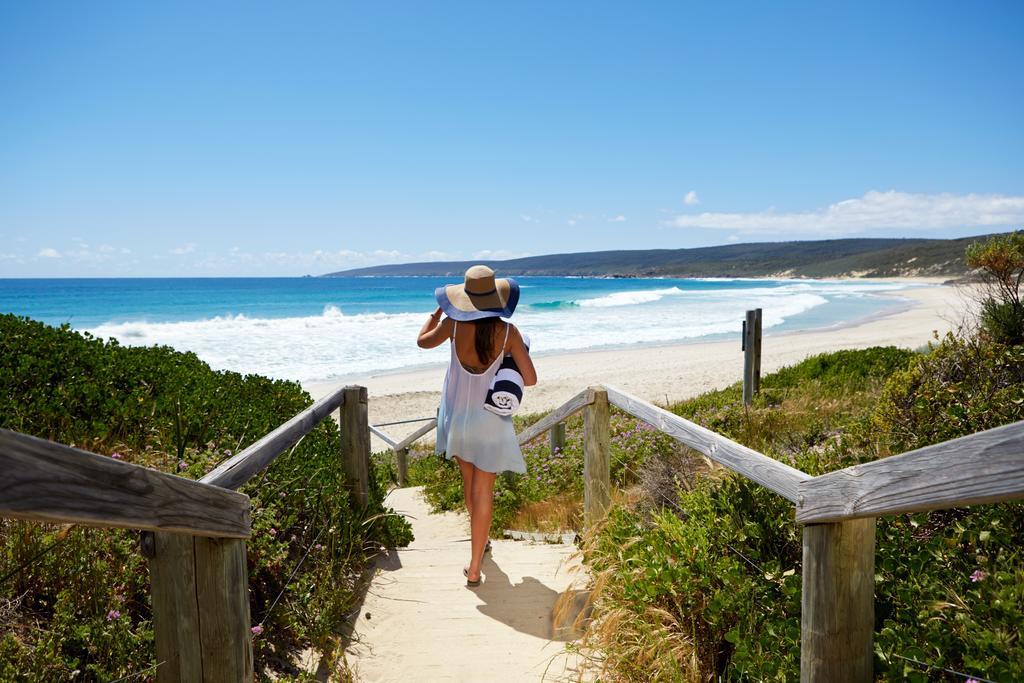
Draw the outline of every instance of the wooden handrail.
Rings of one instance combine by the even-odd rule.
[[[394,450],[396,445],[398,442],[396,441],[387,434],[373,425],[369,425],[370,432],[385,442],[388,446]]]
[[[733,441],[721,435],[614,387],[604,384],[612,404],[659,429],[689,447],[702,453],[711,459],[783,496],[794,503],[798,501],[800,483],[811,479],[810,475]]]
[[[333,411],[338,409],[343,403],[345,387],[343,387],[324,397],[216,468],[203,477],[198,481],[227,489],[236,489],[242,486],[254,475],[268,466],[283,452],[295,444]]]
[[[202,536],[245,538],[250,536],[249,497],[242,494],[27,435],[0,429],[0,505],[0,516],[45,522],[82,524],[87,526],[181,532]]]
[[[560,406],[538,421],[521,432],[518,436],[518,443],[522,446],[578,412],[594,401],[592,390],[588,388],[575,395]]]
[[[433,417],[425,417],[423,418],[417,418],[379,423],[374,425],[369,425],[372,427],[381,427],[413,423],[430,421],[437,418]]]
[[[799,523],[817,523],[1024,498],[1024,421],[996,428],[815,477],[800,484],[796,518]]]
[[[395,444],[393,447],[397,452],[407,448],[412,443],[436,427],[437,423],[436,418],[431,418],[430,422],[419,428],[411,434]]]

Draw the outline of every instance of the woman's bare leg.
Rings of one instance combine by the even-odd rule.
[[[465,461],[458,457],[454,457],[460,468],[462,476],[464,495],[464,500],[466,508],[471,520],[473,516],[472,493],[476,468],[473,464]]]
[[[474,467],[472,491],[471,541],[471,561],[468,570],[468,579],[473,580],[479,579],[484,551],[489,535],[493,511],[493,492],[496,478],[496,474],[480,470]]]

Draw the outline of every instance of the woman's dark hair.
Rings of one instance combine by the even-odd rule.
[[[490,317],[474,321],[475,333],[475,337],[474,341],[476,353],[481,363],[486,365],[494,360],[490,357],[494,354],[495,341],[497,324],[501,320],[497,317]]]

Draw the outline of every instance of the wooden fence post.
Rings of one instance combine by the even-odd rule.
[[[743,340],[742,347],[744,354],[743,381],[743,405],[751,405],[753,394],[753,384],[752,384],[754,356],[754,346],[753,342],[754,332],[754,310],[747,310],[743,328]]]
[[[349,386],[344,388],[344,400],[340,409],[340,418],[343,462],[345,471],[351,486],[351,494],[354,501],[358,506],[365,507],[369,500],[369,463],[370,447],[367,388],[360,386]]]
[[[550,446],[551,452],[553,455],[556,451],[564,451],[566,439],[565,434],[565,424],[561,422],[553,425],[549,432],[550,438]]]
[[[752,394],[757,395],[760,389],[761,371],[762,324],[762,309],[758,308],[754,310],[754,328],[752,336],[753,348],[753,357],[751,374]]]
[[[584,520],[586,528],[590,528],[604,517],[610,505],[610,411],[607,391],[600,387],[592,387],[593,402],[584,408]]]
[[[873,681],[874,568],[875,518],[864,518],[837,523],[805,525],[803,529],[803,561],[801,623],[801,683],[824,681],[840,683],[864,683]]]
[[[404,487],[407,485],[408,469],[408,457],[409,449],[407,448],[395,450],[398,485],[400,487]]]
[[[155,554],[150,563],[152,603],[158,667],[155,675],[159,683],[186,683],[207,681],[252,682],[254,677],[245,540],[240,539],[210,538],[164,532],[155,532]]]

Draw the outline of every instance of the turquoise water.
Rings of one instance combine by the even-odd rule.
[[[194,352],[215,367],[303,381],[322,380],[445,362],[444,349],[424,351],[415,347],[415,336],[427,313],[434,309],[433,289],[460,278],[384,277],[376,278],[292,278],[0,280],[0,312],[23,315],[55,325],[64,324],[127,344],[163,344]],[[535,354],[639,344],[663,344],[737,336],[746,308],[764,308],[765,333],[829,326],[876,315],[906,304],[897,296],[908,284],[861,281],[566,278],[556,277],[521,277],[522,296],[513,320],[531,336]]]

